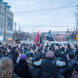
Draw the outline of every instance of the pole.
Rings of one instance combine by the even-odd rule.
[[[19,27],[19,39],[20,37],[20,25]]]
[[[16,39],[16,21],[15,23],[15,41]]]
[[[4,22],[5,20],[4,27],[4,43],[6,43],[6,34],[7,36],[6,31],[6,6],[5,9],[5,18]]]
[[[20,33],[20,25],[19,27],[19,35]]]
[[[77,8],[76,19],[76,35],[78,35],[78,5],[76,6]],[[78,46],[78,41],[76,40],[77,48]]]

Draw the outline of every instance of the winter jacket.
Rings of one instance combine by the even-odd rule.
[[[64,69],[65,73],[64,72],[65,76],[68,76],[65,78],[71,78],[72,73],[74,69],[75,65],[77,62],[75,59],[71,59],[68,63],[65,70]]]
[[[58,72],[56,64],[56,60],[55,62],[54,58],[47,58],[43,60],[42,59],[41,68],[41,72],[42,78],[57,78],[58,76]]]
[[[75,57],[75,61],[76,59],[78,62],[78,55],[76,55]]]
[[[30,76],[33,78],[40,78],[40,67],[34,66],[32,66],[28,69],[30,69]]]
[[[78,78],[78,72],[77,71],[73,71],[71,78]]]
[[[29,69],[29,67],[26,61],[22,60],[20,60],[18,64],[14,67],[14,71],[17,75],[18,76],[22,78],[30,78]]]
[[[78,49],[77,47],[75,54],[75,58],[78,62]]]
[[[61,53],[59,49],[57,51],[56,49],[54,53],[55,57],[60,57],[61,55]]]
[[[17,74],[12,74],[12,77],[10,78],[20,78],[22,77],[18,77]]]
[[[73,51],[72,50],[71,48],[67,48],[66,51],[64,48],[64,52],[67,54],[68,54]]]
[[[75,66],[75,64],[78,62],[74,59],[71,59],[68,63],[67,67],[67,71],[69,71],[70,75],[72,73],[73,69]]]

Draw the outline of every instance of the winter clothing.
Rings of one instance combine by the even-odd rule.
[[[52,51],[48,51],[46,55],[46,58],[42,60],[41,65],[41,72],[42,78],[57,78],[58,76],[58,72],[55,59],[52,57],[54,57],[54,53]]]
[[[18,64],[14,67],[14,71],[19,77],[24,78],[30,78],[29,69],[29,67],[26,61],[24,60],[20,60]]]
[[[53,59],[55,58],[51,59],[47,58],[43,60],[42,59],[41,68],[41,72],[42,78],[58,78],[58,72],[55,60]]]
[[[73,71],[71,78],[78,78],[78,72],[77,71]]]
[[[78,49],[77,47],[75,54],[75,58],[78,62]]]
[[[64,76],[67,78],[71,78],[72,73],[76,63],[78,62],[74,59],[71,59],[68,63],[64,71]]]
[[[46,58],[53,58],[54,57],[54,53],[50,50],[49,50],[46,55]]]
[[[41,73],[40,68],[40,66],[36,65],[34,65],[30,67],[30,74],[32,78],[41,78],[40,71]]]
[[[22,60],[26,60],[26,58],[27,60],[26,55],[22,54],[24,55],[21,55],[20,59]]]
[[[60,50],[55,50],[54,54],[56,58],[57,57],[60,57],[61,55],[61,54]]]

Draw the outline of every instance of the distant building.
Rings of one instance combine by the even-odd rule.
[[[53,31],[52,33],[54,41],[65,41],[70,40],[66,38],[71,35],[72,31],[68,31],[70,30],[68,28],[67,31]],[[45,32],[42,34],[47,34],[45,35],[49,34]]]
[[[70,39],[67,39],[68,35],[69,37],[72,32],[68,30],[66,31],[57,31],[53,32],[53,37],[55,41],[66,41]]]
[[[37,33],[38,32],[33,32],[33,40],[35,40]]]
[[[3,2],[3,0],[0,0],[0,41],[5,41],[9,39],[9,38],[12,39],[13,37],[13,12],[10,11],[11,6],[9,6],[7,2]]]

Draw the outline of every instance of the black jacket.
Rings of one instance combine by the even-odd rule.
[[[66,67],[63,71],[64,72],[62,72],[65,78],[71,78],[72,73],[74,68],[75,68],[75,64],[78,62],[74,59],[71,59],[68,63]]]
[[[56,49],[54,53],[55,57],[60,57],[61,56],[61,52],[59,49],[57,51]]]
[[[68,63],[67,67],[67,71],[69,74],[70,75],[71,75],[75,66],[75,64],[78,62],[74,59],[71,59]]]
[[[57,78],[58,77],[58,73],[57,69],[56,62],[54,59],[50,59],[46,58],[47,59],[42,60],[41,67],[41,72],[42,78]]]
[[[14,67],[14,71],[19,77],[24,78],[30,78],[29,69],[29,67],[26,61],[22,60],[20,60],[18,64]]]

